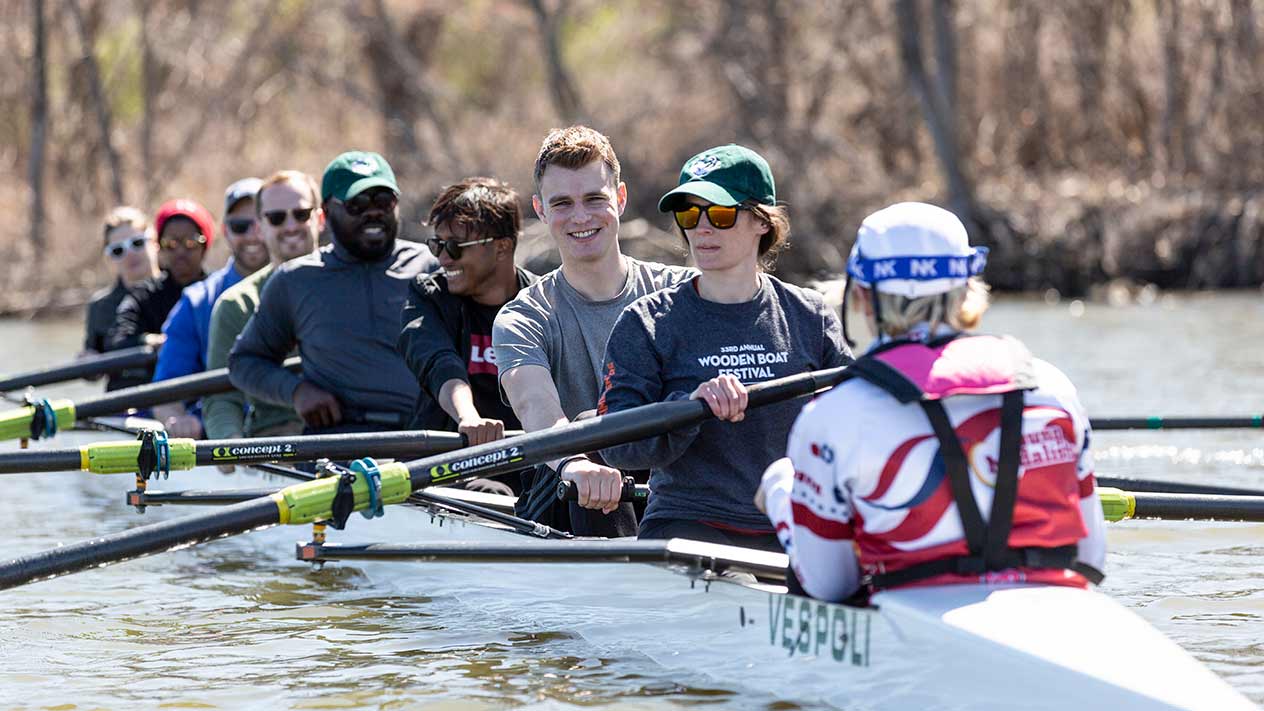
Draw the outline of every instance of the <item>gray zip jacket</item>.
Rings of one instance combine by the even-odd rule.
[[[301,380],[305,380],[336,396],[344,406],[375,412],[411,413],[419,393],[418,382],[394,347],[400,330],[400,315],[412,280],[421,273],[434,271],[439,263],[419,244],[398,240],[392,253],[378,262],[362,262],[336,243],[281,265],[265,285],[258,308],[228,356],[232,385],[256,398],[288,407]],[[303,360],[302,377],[284,370],[280,364],[296,345]]]

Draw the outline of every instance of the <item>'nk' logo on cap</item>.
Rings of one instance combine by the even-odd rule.
[[[354,160],[348,167],[353,172],[360,175],[367,176],[372,175],[375,171],[377,167],[374,163],[369,160],[362,158]]]
[[[687,167],[686,172],[694,178],[702,178],[720,166],[721,160],[715,156],[705,156],[696,160]]]

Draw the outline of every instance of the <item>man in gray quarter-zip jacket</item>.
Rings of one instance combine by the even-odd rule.
[[[391,166],[377,153],[349,152],[336,157],[325,170],[321,187],[323,207],[333,238],[333,244],[279,266],[262,291],[258,308],[228,357],[232,384],[251,396],[281,405],[292,405],[304,422],[308,433],[404,429],[420,392],[418,382],[395,349],[402,308],[413,277],[437,269],[437,261],[419,244],[396,239],[399,227],[398,204],[399,192]],[[296,345],[304,362],[301,377],[281,368],[282,360]]]

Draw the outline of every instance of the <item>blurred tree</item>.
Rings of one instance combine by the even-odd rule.
[[[110,106],[102,86],[99,66],[95,54],[95,38],[94,29],[90,27],[78,0],[65,0],[66,6],[70,13],[77,32],[82,51],[80,63],[90,94],[100,134],[99,149],[104,153],[109,171],[111,194],[114,204],[119,205],[125,204],[122,169],[118,153],[114,144]]]
[[[44,252],[44,228],[45,216],[44,173],[48,110],[47,37],[44,0],[31,0],[34,75],[32,79],[31,104],[31,130],[28,177],[30,192],[29,219],[29,238],[37,259],[42,259]]]

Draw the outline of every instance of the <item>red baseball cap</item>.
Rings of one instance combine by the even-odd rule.
[[[162,204],[156,214],[154,221],[155,231],[160,240],[164,225],[173,217],[184,217],[194,222],[205,239],[207,250],[211,246],[215,232],[215,222],[210,212],[204,207],[193,200],[181,198],[168,201]]]

